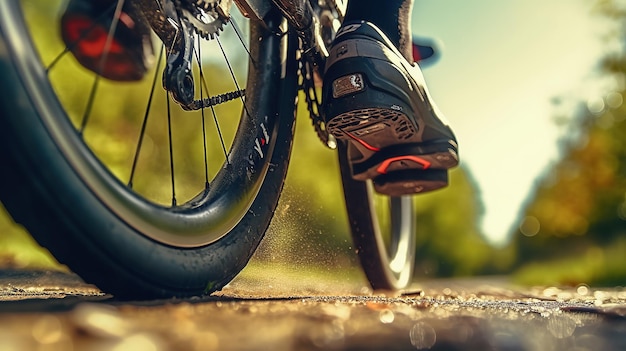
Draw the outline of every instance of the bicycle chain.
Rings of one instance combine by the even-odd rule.
[[[192,110],[197,110],[210,107],[233,100],[239,98],[243,98],[245,95],[245,89],[242,89],[213,96],[200,100],[195,100],[185,106],[181,106],[185,109]]]

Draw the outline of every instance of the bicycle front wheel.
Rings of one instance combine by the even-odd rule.
[[[214,40],[213,56],[201,59],[199,44],[194,55],[198,60],[195,70],[200,80],[199,94],[216,93],[222,81],[234,81],[237,90],[245,90],[246,97],[233,102],[235,108],[218,106],[191,114],[176,111],[167,94],[156,85],[159,63],[152,78],[140,83],[114,83],[88,72],[75,62],[57,33],[50,12],[59,16],[63,9],[56,2],[7,0],[0,2],[0,158],[4,170],[0,190],[0,198],[10,214],[59,260],[87,281],[120,298],[149,298],[198,295],[215,291],[227,284],[247,263],[267,229],[282,189],[291,149],[297,81],[294,40],[287,35],[278,36],[283,20],[279,15],[268,17],[266,25],[249,22],[249,45],[236,55],[248,68],[240,84],[233,62],[229,62],[224,47],[228,39]],[[227,59],[227,69],[211,69],[216,57]],[[123,99],[143,95],[143,107],[134,99]],[[147,87],[142,95],[134,91]]]
[[[376,193],[371,181],[366,182],[354,180],[351,175],[350,165],[347,155],[347,147],[342,143],[338,143],[338,154],[346,207],[353,240],[361,265],[371,286],[375,290],[397,290],[405,288],[411,283],[415,262],[414,258],[416,246],[415,230],[416,224],[413,200],[412,196],[393,197],[385,196]]]

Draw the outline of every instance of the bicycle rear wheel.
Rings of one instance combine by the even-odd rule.
[[[347,148],[345,144],[339,142],[338,147],[339,162],[343,186],[345,202],[353,240],[361,265],[372,288],[376,290],[397,290],[405,288],[412,282],[416,244],[415,232],[416,224],[413,200],[412,196],[390,197],[375,193],[371,180],[366,182],[354,180],[351,175],[350,165],[347,155]]]
[[[45,24],[50,37],[42,40],[31,34],[37,22],[52,6],[48,0],[34,2],[0,1],[0,100],[0,162],[5,170],[0,187],[0,198],[10,214],[59,260],[87,281],[120,298],[152,298],[199,295],[221,289],[246,265],[267,229],[282,189],[291,149],[297,80],[294,41],[292,36],[276,36],[283,19],[278,15],[268,17],[267,26],[251,22],[246,97],[239,102],[240,114],[226,113],[235,125],[214,132],[218,150],[224,150],[211,165],[204,161],[190,169],[198,171],[198,176],[179,176],[174,165],[214,157],[208,147],[204,114],[172,116],[170,100],[163,92],[161,103],[168,112],[161,112],[161,123],[152,135],[144,134],[150,103],[144,112],[132,101],[115,104],[126,93],[126,87],[108,82],[93,86],[86,102],[75,104],[77,86],[84,73],[72,73],[70,81],[64,68],[42,63],[47,43],[61,42],[54,29],[57,23]],[[89,114],[102,115],[111,112],[113,118],[88,123],[94,127],[84,128],[86,113],[75,113],[78,105],[101,106]],[[188,133],[176,138],[176,125],[192,124],[184,130],[202,130],[192,143]],[[99,105],[90,98],[97,93],[112,93]],[[224,80],[215,74],[210,79],[202,80],[202,87]],[[138,150],[152,148],[152,156],[140,158]],[[125,142],[130,135],[139,142],[131,147]],[[225,142],[222,138],[228,128],[232,139]],[[176,154],[174,146],[182,144],[186,147]],[[25,21],[24,10],[34,17]],[[69,67],[74,70],[81,68],[72,62]],[[141,162],[150,166],[134,168]],[[54,70],[62,70],[53,80]],[[200,68],[206,62],[198,59]],[[213,116],[216,126],[220,118]]]

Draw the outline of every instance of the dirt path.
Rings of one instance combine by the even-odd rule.
[[[76,276],[54,272],[0,271],[0,350],[329,350],[584,350],[626,350],[626,289],[593,290],[583,286],[573,289],[522,289],[508,287],[505,280],[443,280],[423,283],[402,294],[393,296],[373,294],[360,284],[346,283],[293,282],[288,280],[278,283],[271,275],[239,277],[223,291],[210,297],[182,300],[121,302],[80,281]]]

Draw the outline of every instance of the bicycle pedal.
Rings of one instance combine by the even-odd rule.
[[[353,162],[351,165],[354,179],[359,180],[373,179],[381,175],[390,174],[394,174],[400,171],[407,171],[446,170],[452,168],[458,164],[458,156],[456,152],[455,144],[451,141],[439,140],[439,141],[427,143],[412,143],[393,145],[377,152],[372,152],[369,157],[359,162]]]
[[[426,170],[404,170],[392,172],[378,176],[373,181],[375,191],[382,194],[392,196],[398,196],[419,194],[436,190],[446,187],[449,181],[448,170],[428,169]]]

